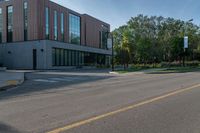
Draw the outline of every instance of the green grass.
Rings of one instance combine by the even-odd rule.
[[[160,73],[160,74],[164,73],[162,74],[167,73],[179,73],[194,72],[200,72],[200,67],[170,67],[172,68],[168,68],[161,70],[160,70],[149,72],[150,74],[153,73],[151,74],[155,73]]]
[[[117,73],[122,74],[133,72],[146,71],[150,71],[145,73],[149,74],[155,74],[159,73],[157,74],[161,73],[160,74],[164,73],[162,74],[169,73],[180,73],[193,72],[197,72],[199,71],[200,73],[200,68],[199,66],[197,67],[171,67],[167,68],[163,67],[155,67],[157,68],[149,67],[132,67],[125,70],[116,70]]]
[[[144,69],[140,68],[142,69],[138,68],[134,68],[136,69],[132,69],[120,70],[115,71],[118,72],[120,74],[122,74],[132,72],[136,72],[144,70],[147,70],[143,68]]]
[[[123,70],[116,70],[116,72],[118,72],[120,74],[128,73],[133,72],[137,72],[146,70],[153,69],[150,67],[133,67]]]

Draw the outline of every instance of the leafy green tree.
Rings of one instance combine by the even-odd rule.
[[[157,17],[158,16],[153,16],[149,17],[141,14],[136,17],[130,19],[127,24],[118,28],[113,31],[114,41],[114,47],[117,54],[115,60],[115,62],[119,64],[123,64],[122,57],[124,57],[123,60],[125,60],[126,64],[131,63],[149,63],[167,61],[167,62],[180,61],[183,55],[183,39],[186,34],[189,38],[189,48],[187,51],[189,60],[199,60],[200,52],[200,27],[190,22],[186,22],[178,20],[171,18],[165,18],[161,16]],[[126,53],[126,56],[121,55]],[[127,52],[121,52],[125,50]]]

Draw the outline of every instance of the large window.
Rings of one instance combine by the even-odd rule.
[[[49,39],[49,8],[47,6],[45,9],[45,38],[48,39]]]
[[[58,18],[57,11],[54,11],[54,40],[58,40]]]
[[[64,15],[65,14],[61,13],[61,40],[64,41]]]
[[[54,48],[52,50],[52,65],[55,66],[78,66],[83,65],[84,59],[80,60],[79,57],[80,59],[79,54],[81,57],[82,53],[83,52],[77,51],[64,49]]]
[[[100,44],[99,48],[103,49],[107,49],[107,43],[108,35],[108,31],[109,31],[107,26],[102,25],[102,30],[98,33],[100,33]]]
[[[56,48],[53,48],[52,51],[52,65],[55,66],[84,66],[82,65],[89,66],[93,66],[98,65],[102,66],[106,65],[106,55],[104,55],[92,53],[85,52],[72,50]]]
[[[55,66],[56,66],[56,49],[54,47],[52,50],[52,65]]]
[[[2,8],[0,8],[0,43],[2,43],[2,39],[3,25],[3,19],[2,12]]]
[[[7,42],[12,42],[13,40],[13,6],[8,6],[7,9]]]
[[[27,41],[28,37],[28,3],[26,2],[24,2],[24,41]]]
[[[75,44],[80,44],[80,37],[81,39],[80,30],[81,26],[79,25],[81,25],[80,21],[80,17],[72,14],[69,14],[69,39],[70,43]]]

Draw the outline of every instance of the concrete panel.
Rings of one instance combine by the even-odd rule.
[[[31,41],[29,42],[25,42],[11,43],[3,44],[4,49],[3,54],[3,62],[4,66],[8,67],[10,69],[33,69],[33,49],[36,49],[37,51],[37,69],[45,69],[45,60],[44,62],[45,53],[43,49],[44,49],[44,45],[39,41]]]

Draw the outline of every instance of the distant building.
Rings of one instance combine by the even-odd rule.
[[[86,66],[105,65],[109,65],[110,61],[110,57],[112,53],[110,49],[107,48],[107,37],[110,30],[110,25],[86,14],[80,14],[76,12],[48,0],[0,0],[0,64],[11,69],[58,69],[67,67]]]

